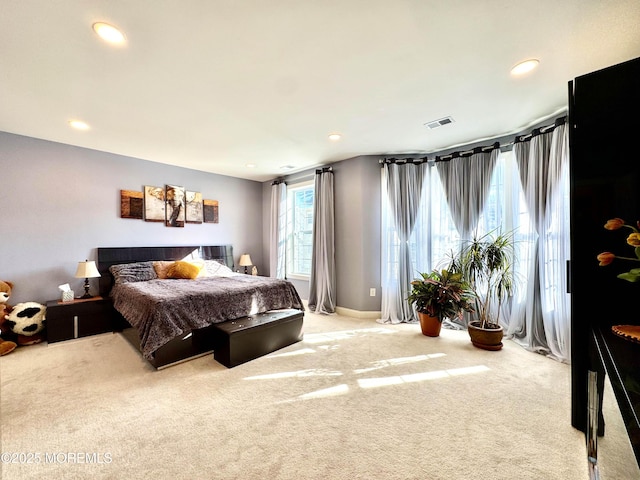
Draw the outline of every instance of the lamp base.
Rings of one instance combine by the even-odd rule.
[[[89,292],[89,287],[90,289],[88,277],[85,279],[84,288],[85,292],[83,296],[82,296],[78,298],[85,299],[92,298],[92,296]]]

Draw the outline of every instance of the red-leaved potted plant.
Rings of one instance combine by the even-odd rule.
[[[413,281],[411,293],[408,297],[408,301],[415,306],[420,321],[422,334],[433,337],[439,336],[442,322],[445,318],[452,319],[461,315],[462,311],[472,311],[473,294],[464,280],[461,273],[454,273],[445,269],[440,271],[436,270],[429,273],[420,273],[421,278]]]

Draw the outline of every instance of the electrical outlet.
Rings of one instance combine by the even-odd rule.
[[[370,295],[371,297],[375,297],[376,295],[376,288],[370,288]]]

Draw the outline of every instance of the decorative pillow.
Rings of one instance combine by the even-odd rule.
[[[173,261],[153,261],[153,267],[156,273],[158,279],[167,279],[167,272],[170,266],[176,262]]]
[[[199,272],[197,276],[197,278],[206,277],[208,276],[206,271],[205,268],[204,260],[189,260],[187,262],[197,267]]]
[[[216,260],[204,260],[204,269],[206,272],[206,276],[210,277],[223,276],[227,276],[234,273],[230,268]]]
[[[200,268],[192,263],[184,261],[176,261],[168,268],[167,273],[167,278],[178,279],[195,279],[198,275],[200,271]]]
[[[112,265],[109,269],[114,278],[115,284],[119,284],[152,280],[158,277],[153,267],[153,262],[149,261],[147,262],[142,262]]]

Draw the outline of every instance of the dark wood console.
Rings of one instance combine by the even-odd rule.
[[[640,345],[616,336],[611,330],[611,325],[640,324],[640,315],[636,313],[637,298],[640,293],[640,283],[630,283],[616,276],[640,265],[616,258],[609,266],[599,266],[596,258],[599,253],[608,251],[621,256],[634,257],[633,248],[626,244],[629,229],[607,230],[603,226],[609,219],[621,218],[630,224],[636,224],[640,217],[640,160],[635,143],[640,126],[640,58],[578,77],[569,83],[571,210],[571,260],[568,267],[572,317],[571,339],[572,401],[571,422],[575,427],[588,433],[588,376],[590,371],[597,372],[598,414],[597,433],[606,436],[606,420],[601,413],[604,375],[609,377],[636,459],[640,465]]]
[[[619,408],[637,461],[640,466],[640,344],[635,344],[614,334],[609,327],[595,327],[591,333],[592,362],[591,367],[594,371],[608,376]],[[605,434],[604,424],[602,425],[601,434]],[[598,393],[602,395],[603,391],[601,385]]]

